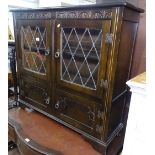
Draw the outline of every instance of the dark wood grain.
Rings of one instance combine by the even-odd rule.
[[[19,101],[21,107],[29,107],[44,114],[62,124],[74,130],[82,135],[92,146],[103,154],[114,155],[122,148],[124,137],[126,124],[124,120],[126,113],[125,107],[129,99],[128,94],[129,90],[126,84],[130,74],[135,42],[139,19],[139,13],[144,11],[133,6],[126,2],[122,2],[116,3],[107,3],[90,7],[75,7],[48,9],[20,10],[14,11],[15,36],[16,40],[17,58],[17,64],[19,71]],[[27,70],[23,66],[25,50],[35,57],[37,51],[41,53],[41,58],[47,58],[45,64],[47,68],[46,75],[41,74],[31,71],[36,67],[31,56],[27,58],[32,66],[31,70]],[[85,81],[89,76],[93,76],[94,83],[91,82],[87,85],[79,83],[80,77],[76,81],[72,81],[75,75],[79,74]],[[22,27],[32,28],[28,35],[31,47],[27,46],[26,40],[21,32]],[[46,27],[46,35],[40,38],[44,40],[47,48],[43,49],[42,41],[37,41],[41,32]],[[66,70],[72,77],[62,76],[61,72],[67,67],[63,64],[69,64],[70,60],[73,60],[72,64]],[[90,68],[93,68],[99,61],[98,70],[94,73],[90,73]],[[102,32],[102,39],[96,43],[96,39],[98,35],[98,31]],[[47,143],[39,142],[43,145],[49,145],[53,142],[47,138]],[[46,49],[49,50],[49,54],[45,56]],[[81,65],[83,61],[87,62],[84,66]],[[89,54],[90,49],[93,49],[93,53]],[[59,150],[58,146],[53,145],[50,147],[55,147]],[[81,50],[77,48],[79,45],[83,52],[80,53]],[[98,58],[94,51],[98,52],[99,58]],[[44,137],[38,137],[40,142]],[[21,148],[26,147],[22,143]],[[91,85],[95,83],[96,88]],[[83,32],[87,30],[87,35]],[[38,30],[35,32],[36,26]],[[30,32],[33,31],[33,36]],[[48,118],[48,123],[51,121]],[[89,57],[85,55],[90,54]],[[65,34],[64,37],[63,30]]]
[[[135,50],[133,57],[132,68],[130,78],[132,78],[146,71],[146,10],[144,13],[140,14],[139,24],[138,29],[136,42],[134,52]],[[145,11],[146,9],[146,1],[144,0],[137,0],[137,6],[143,8]]]

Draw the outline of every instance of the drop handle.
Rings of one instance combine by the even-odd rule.
[[[55,109],[59,109],[59,100],[55,105]]]
[[[59,58],[60,56],[60,51],[58,50],[55,54],[55,58]]]
[[[50,50],[46,50],[45,53],[46,57],[47,56],[50,54]]]

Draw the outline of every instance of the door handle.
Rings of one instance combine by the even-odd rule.
[[[57,103],[55,105],[55,109],[59,109],[60,104],[58,100]]]
[[[50,50],[46,50],[45,53],[46,57],[47,56],[50,54]]]
[[[55,54],[55,58],[59,58],[60,56],[60,51],[58,50]]]

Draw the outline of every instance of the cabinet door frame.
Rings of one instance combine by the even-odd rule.
[[[16,41],[17,61],[17,65],[19,84],[19,98],[24,101],[29,103],[34,106],[45,111],[51,111],[52,102],[52,92],[53,88],[51,84],[51,76],[54,76],[54,73],[52,71],[52,49],[53,51],[52,44],[52,29],[54,25],[53,21],[46,19],[48,20],[43,20],[35,19],[37,20],[27,19],[25,20],[23,19],[16,20],[16,24],[17,26],[15,27],[16,33]],[[46,29],[46,34],[45,38],[46,42],[45,44],[46,48],[49,52],[49,53],[46,57],[46,64],[47,68],[45,69],[47,70],[45,75],[40,74],[24,69],[23,62],[22,52],[23,48],[21,42],[22,42],[21,37],[21,27],[23,26],[36,26],[45,27]],[[23,83],[24,82],[29,82],[32,88],[37,88],[33,90],[41,89],[39,90],[42,91],[42,96],[45,98],[42,98],[46,101],[42,101],[40,100],[38,101],[32,98],[27,96],[25,93],[25,87]]]
[[[24,20],[20,19],[16,21],[17,25],[17,34],[18,50],[17,49],[18,57],[18,68],[20,73],[24,75],[25,74],[29,75],[30,76],[35,77],[41,80],[46,80],[50,81],[51,68],[51,64],[52,50],[51,45],[52,39],[51,30],[52,24],[51,20],[38,20],[40,19],[34,20],[30,20],[32,19]],[[33,71],[25,69],[23,65],[23,60],[22,56],[23,50],[21,38],[21,27],[24,26],[36,26],[45,27],[46,31],[46,41],[45,45],[47,50],[46,51],[50,53],[46,55],[46,70],[47,70],[45,75],[33,72]]]
[[[101,87],[101,81],[106,80],[105,78],[106,70],[106,65],[108,57],[108,54],[109,44],[106,43],[106,34],[109,33],[110,33],[111,21],[112,20],[57,20],[56,23],[56,27],[55,25],[56,32],[55,36],[56,40],[56,44],[55,53],[60,50],[61,30],[62,27],[75,28],[87,28],[85,27],[92,29],[102,29],[102,36],[100,54],[100,63],[98,69],[97,78],[96,89],[92,89],[87,87],[81,86],[77,84],[72,84],[72,83],[61,80],[60,70],[61,66],[60,62],[60,58],[55,58],[56,60],[56,87],[58,88],[62,88],[67,89],[65,88],[72,90],[99,98],[102,98],[104,89],[102,85]],[[61,54],[60,55],[61,57]]]

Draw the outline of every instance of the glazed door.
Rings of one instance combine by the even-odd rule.
[[[61,20],[57,21],[56,28],[56,34],[57,48],[55,52],[55,56],[57,67],[57,89],[68,89],[77,91],[82,93],[100,98],[103,94],[104,87],[104,83],[106,82],[105,76],[106,68],[107,57],[108,45],[106,42],[106,36],[110,31],[110,21],[108,20],[80,20]]]
[[[50,52],[51,46],[51,25],[52,25],[50,20],[17,20],[17,34],[16,39],[18,43],[17,46],[18,67],[19,75],[19,81],[20,99],[21,99],[34,106],[40,109],[47,111],[49,110],[49,106],[51,103],[51,97],[50,90],[51,88],[50,83],[51,69],[50,70],[51,64],[51,50]]]
[[[31,76],[36,77],[40,79],[48,79],[48,77],[50,69],[49,66],[50,68],[49,62],[50,64],[50,57],[51,53],[50,48],[51,34],[51,24],[50,20],[41,20],[43,21],[37,20],[17,20],[18,39],[19,44],[19,49],[20,51],[18,57],[21,61],[20,60],[21,64],[18,66],[20,67],[20,71]]]

